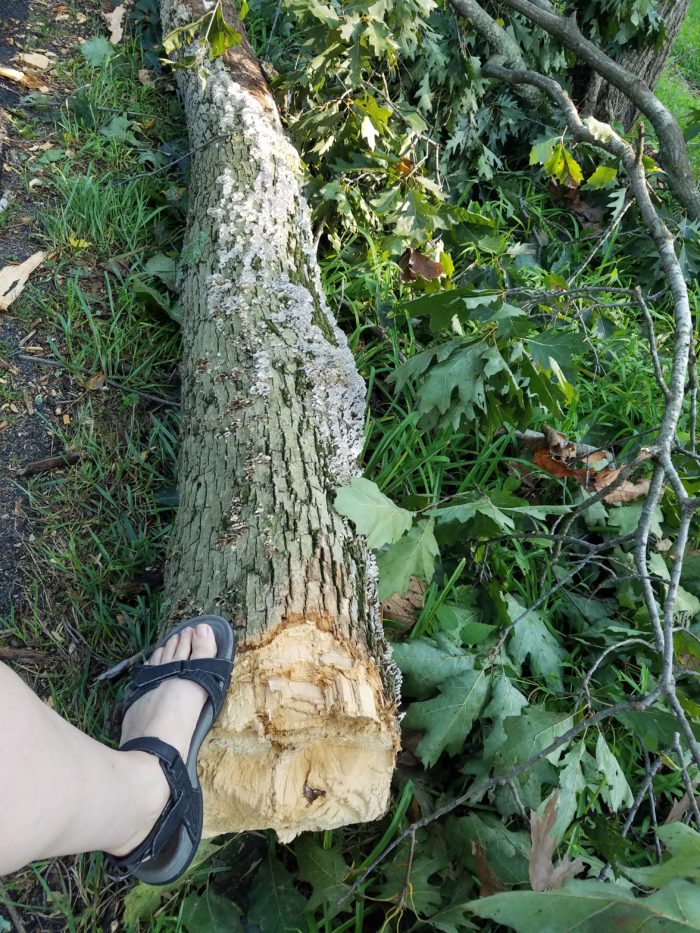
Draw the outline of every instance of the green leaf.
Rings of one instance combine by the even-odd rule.
[[[124,925],[129,932],[138,929],[139,921],[151,918],[159,907],[164,893],[162,888],[139,882],[131,887],[124,898],[123,904],[124,910]]]
[[[552,361],[557,362],[570,382],[574,380],[575,372],[572,359],[576,355],[580,355],[587,349],[580,333],[576,331],[565,331],[561,329],[551,328],[527,339],[527,349],[537,364],[543,369],[549,371],[553,370]]]
[[[661,864],[639,868],[621,868],[622,872],[638,884],[648,887],[663,887],[678,877],[700,881],[700,833],[679,821],[658,828],[657,834],[661,841],[671,853]]]
[[[542,142],[535,144],[530,151],[529,165],[545,164],[553,155],[555,145],[559,142],[559,137],[553,137]]]
[[[588,179],[583,187],[587,189],[598,190],[606,187],[614,182],[617,178],[617,168],[610,166],[601,165],[597,167]]]
[[[697,919],[700,915],[700,887],[676,878],[664,889],[647,898],[635,898],[633,892],[614,884],[595,881],[569,881],[562,889],[543,892],[505,892],[470,902],[468,906],[475,915],[512,927],[518,933],[545,933],[568,930],[584,933],[618,930],[628,933],[644,933],[654,930],[665,933],[685,933],[698,930]]]
[[[442,901],[439,879],[436,884],[430,884],[428,879],[435,874],[441,875],[450,865],[437,848],[430,854],[421,852],[418,848],[411,864],[407,897],[408,906],[420,917],[424,917],[437,909]],[[404,893],[406,884],[407,853],[405,844],[398,851],[392,862],[385,866],[383,870],[385,881],[377,895],[380,899],[396,903]]]
[[[466,672],[449,679],[441,685],[439,696],[430,700],[410,704],[403,722],[404,727],[424,730],[424,735],[417,747],[417,754],[427,769],[435,764],[444,750],[453,755],[458,753],[472,728],[474,721],[480,714],[488,692],[490,677],[484,670]]]
[[[537,611],[528,610],[511,594],[505,594],[509,615],[514,624],[513,631],[508,648],[509,654],[517,664],[521,665],[528,655],[533,672],[542,676],[557,689],[562,689],[561,670],[566,654]]]
[[[584,758],[590,758],[583,742],[579,742],[571,748],[562,761],[562,766],[558,778],[559,794],[556,821],[551,833],[559,842],[574,818],[577,810],[578,796],[587,786],[582,765]]]
[[[299,867],[298,878],[312,886],[313,892],[305,910],[312,911],[323,905],[324,917],[330,919],[342,908],[334,906],[347,890],[349,886],[343,882],[350,871],[344,859],[339,844],[325,850],[312,836],[306,834],[295,844],[294,851]]]
[[[633,795],[618,759],[611,752],[601,732],[599,733],[596,748],[596,762],[598,769],[605,778],[606,784],[601,790],[601,795],[612,811],[617,812],[622,806],[629,807],[633,802]]]
[[[353,477],[348,485],[339,489],[335,501],[335,510],[351,520],[360,534],[366,535],[368,546],[372,548],[379,548],[386,544],[394,544],[412,527],[414,513],[399,507],[380,491],[375,483],[363,477]]]
[[[106,138],[115,142],[127,142],[132,145],[138,145],[138,142],[131,130],[131,122],[125,114],[114,116],[106,125],[100,128],[100,134]]]
[[[230,26],[224,19],[220,2],[214,9],[210,27],[205,32],[210,46],[212,58],[216,58],[224,54],[228,49],[234,48],[242,41],[242,34]]]
[[[168,892],[177,890],[187,883],[194,872],[201,869],[202,865],[220,849],[222,845],[206,841],[202,841],[192,862],[183,875],[170,884],[156,887],[139,881],[129,890],[124,899],[124,923],[127,930],[131,932],[138,929],[140,921],[152,918],[160,906],[163,895]]]
[[[453,408],[451,423],[456,429],[462,414],[470,421],[477,419],[477,409],[486,410],[486,400],[484,388],[484,369],[482,355],[487,346],[482,342],[463,348],[452,354],[446,361],[431,367],[424,382],[418,391],[418,410],[421,415],[425,415],[435,410],[443,415]],[[453,407],[453,393],[457,394],[457,404]]]
[[[233,902],[210,889],[206,889],[202,895],[190,894],[183,900],[182,921],[187,933],[243,933],[244,929],[241,919],[241,911]]]
[[[168,296],[163,294],[137,278],[132,279],[132,292],[134,296],[141,301],[148,307],[155,307],[160,309],[179,324],[181,323],[181,313],[179,305],[173,304]]]
[[[95,36],[80,45],[80,51],[83,56],[91,67],[100,68],[115,51],[114,47],[102,36]]]
[[[578,187],[583,179],[583,173],[581,167],[571,152],[564,147],[559,141],[554,147],[551,155],[544,163],[544,171],[563,185],[572,188]]]
[[[464,652],[442,633],[438,633],[435,640],[424,638],[404,642],[392,645],[392,653],[395,661],[403,675],[403,690],[406,695],[422,699],[435,692],[438,687],[446,681],[473,669],[474,665],[473,655]]]
[[[678,721],[673,713],[652,707],[642,711],[630,710],[616,714],[615,718],[625,725],[633,733],[639,736],[650,752],[657,753],[673,743],[673,738],[678,729]],[[691,727],[697,739],[700,740],[700,724],[691,722]]]
[[[483,718],[493,720],[493,725],[489,728],[485,744],[485,754],[489,754],[494,751],[508,739],[503,725],[506,719],[519,716],[523,708],[529,704],[527,699],[504,673],[500,673],[494,680],[491,699],[483,714]]]
[[[495,814],[480,810],[459,818],[452,817],[448,819],[445,829],[446,840],[451,851],[455,853],[463,865],[474,873],[475,863],[472,847],[477,844],[482,848],[499,881],[504,885],[520,885],[528,881],[528,856],[531,846],[531,838],[529,832],[509,830]]]
[[[170,291],[177,292],[176,284],[177,264],[175,260],[160,253],[158,253],[146,262],[144,268],[146,272],[159,278],[166,286]]]
[[[644,501],[625,505],[609,508],[608,525],[619,530],[619,534],[625,535],[636,531],[644,505]],[[663,519],[663,513],[658,505],[652,514],[651,533],[659,538],[663,538],[663,531],[660,523]]]
[[[388,550],[381,554],[377,561],[379,572],[379,598],[382,602],[396,593],[403,594],[408,590],[410,576],[415,576],[428,582],[433,578],[435,560],[439,552],[434,533],[435,522],[431,519],[418,521],[398,542],[391,545]]]
[[[493,521],[498,530],[506,532],[513,530],[515,526],[514,520],[497,507],[488,496],[472,497],[468,494],[455,504],[437,508],[431,511],[438,523],[456,521],[463,523],[471,521],[478,515],[486,516]]]
[[[300,915],[307,907],[306,899],[294,888],[292,876],[270,850],[258,869],[250,891],[250,905],[247,915],[248,924],[257,923],[265,933],[295,933],[298,929]]]

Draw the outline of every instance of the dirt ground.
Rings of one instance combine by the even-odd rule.
[[[63,413],[71,395],[68,380],[57,375],[56,369],[34,361],[51,356],[47,348],[48,335],[42,319],[19,319],[12,309],[0,313],[0,619],[21,610],[19,578],[23,544],[34,532],[26,510],[27,499],[19,471],[29,464],[59,453],[64,448],[57,432],[63,421]],[[0,76],[0,204],[11,204],[12,214],[8,223],[0,227],[0,269],[11,262],[22,261],[44,246],[31,233],[38,228],[34,220],[44,203],[42,195],[26,191],[22,180],[20,153],[37,142],[22,139],[15,131],[18,102],[27,89]],[[47,4],[25,0],[3,0],[0,30],[0,65],[29,72],[20,57],[26,50],[44,53],[57,59],[72,41],[64,35],[49,41],[42,39],[42,26],[53,11]],[[51,273],[40,268],[32,277],[32,284],[41,287],[49,282]],[[37,75],[38,79],[50,81],[50,75]]]

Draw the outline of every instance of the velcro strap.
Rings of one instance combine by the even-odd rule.
[[[152,754],[158,758],[171,792],[171,800],[157,825],[157,830],[151,842],[154,856],[158,853],[172,836],[178,824],[183,823],[193,842],[197,839],[198,814],[201,807],[201,793],[198,787],[193,787],[187,768],[179,752],[171,745],[155,737],[143,736],[130,740],[120,747],[120,751],[140,750]]]
[[[176,748],[155,737],[146,736],[133,739],[121,746],[120,751],[140,750],[157,757],[170,788],[170,799],[151,832],[139,846],[124,857],[107,856],[113,876],[119,878],[128,876],[144,861],[158,856],[173,838],[180,826],[184,826],[193,844],[197,844],[200,838],[202,817],[202,801],[200,787],[193,787],[186,766]]]
[[[175,661],[157,665],[140,665],[132,671],[130,687],[124,702],[125,710],[147,692],[157,687],[165,681],[172,678],[187,679],[197,683],[205,689],[212,704],[215,719],[223,703],[225,686],[231,667],[232,662],[226,659],[216,658],[206,658]]]

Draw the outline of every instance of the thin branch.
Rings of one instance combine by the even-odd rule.
[[[639,286],[634,289],[635,298],[640,309],[645,319],[647,327],[650,350],[656,380],[667,402],[670,396],[669,389],[665,381],[660,363],[653,322],[650,311]]]
[[[668,182],[678,200],[694,219],[700,219],[700,197],[690,164],[682,132],[677,121],[671,112],[653,93],[646,84],[605,53],[594,43],[584,37],[576,22],[575,16],[564,17],[556,14],[529,0],[503,0],[503,4],[538,25],[614,86],[624,93],[650,121],[656,131],[659,144],[659,161],[668,174]]]
[[[105,384],[127,394],[134,394],[145,401],[169,407],[180,408],[180,402],[150,393],[145,392],[132,386],[110,378],[105,378]],[[19,359],[36,363],[41,365],[64,369],[73,375],[78,374],[86,376],[95,375],[89,369],[69,364],[57,359],[44,358],[25,354],[13,354]]]
[[[673,746],[679,761],[679,764],[684,782],[689,803],[689,807],[695,821],[697,827],[700,831],[700,813],[694,792],[694,788],[686,767],[684,754],[680,742],[680,737],[677,732],[674,736]]]
[[[649,781],[649,798],[650,814],[654,835],[654,844],[658,862],[662,862],[662,851],[660,842],[658,836],[658,826],[656,806],[656,799],[653,782]],[[650,773],[651,766],[649,754],[645,746],[644,748],[644,754],[645,770],[648,777]]]
[[[27,929],[15,907],[5,886],[0,879],[0,901],[7,910],[15,927],[16,933],[27,933]]]
[[[653,766],[647,767],[645,779],[639,789],[628,812],[624,823],[621,829],[621,837],[625,838],[630,829],[634,819],[648,790],[652,788],[653,779],[663,763],[663,758],[660,754]],[[598,880],[605,881],[608,875],[611,866],[607,861],[599,873]]]
[[[407,838],[412,834],[447,815],[468,802],[475,802],[491,789],[506,785],[586,730],[612,716],[631,711],[642,711],[648,708],[659,698],[663,691],[660,686],[640,700],[620,703],[599,711],[576,724],[535,755],[504,773],[480,782],[458,797],[450,801],[428,815],[414,822],[380,853],[364,871],[361,875],[336,903],[339,907],[352,896],[379,864]]]

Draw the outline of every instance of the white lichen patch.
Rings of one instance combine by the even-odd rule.
[[[216,180],[219,190],[218,202],[208,210],[216,232],[216,258],[208,283],[208,314],[222,321],[236,316],[243,345],[252,354],[254,371],[250,393],[264,398],[269,393],[276,365],[285,356],[295,357],[308,377],[310,403],[316,415],[318,440],[326,446],[328,465],[336,483],[345,483],[357,470],[356,463],[363,441],[364,387],[342,331],[337,327],[323,296],[310,221],[309,208],[300,192],[301,171],[297,152],[283,134],[276,111],[270,111],[231,78],[222,61],[209,62],[204,98],[211,105],[202,121],[202,134],[243,136],[248,150],[250,184],[241,185],[241,174],[232,167],[226,167]]]

